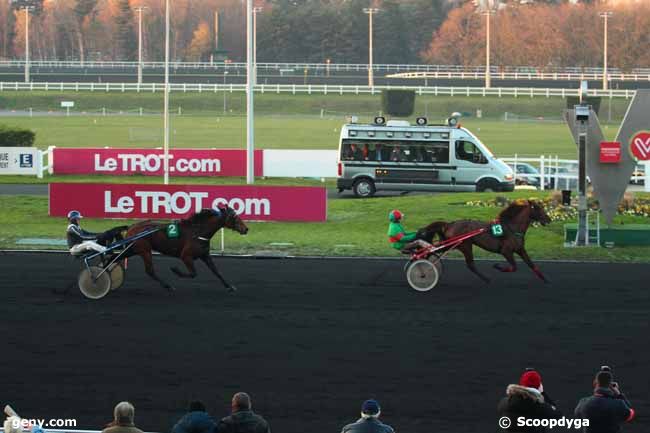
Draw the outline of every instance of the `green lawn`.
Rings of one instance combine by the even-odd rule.
[[[328,207],[328,221],[324,223],[250,223],[250,231],[247,237],[228,231],[225,237],[227,253],[250,253],[262,251],[278,251],[298,255],[362,255],[399,257],[398,253],[389,247],[385,234],[387,226],[387,213],[394,208],[400,208],[407,216],[405,223],[407,229],[414,230],[435,220],[452,220],[466,218],[490,220],[496,216],[498,209],[465,206],[465,201],[488,198],[487,194],[463,193],[454,194],[427,195],[366,199],[338,199],[330,201]],[[63,238],[66,222],[64,218],[52,218],[47,215],[47,197],[0,196],[0,248],[16,248],[16,240],[23,238]],[[555,223],[546,227],[532,228],[527,237],[528,250],[533,258],[544,259],[627,261],[650,261],[650,247],[633,247],[573,249],[563,247],[563,223]],[[118,224],[118,221],[84,219],[84,226],[91,230],[102,230]],[[616,223],[627,223],[650,224],[648,217],[618,217]],[[515,192],[512,197],[541,197],[540,193],[528,192]],[[219,235],[213,241],[213,249],[219,249]],[[496,257],[480,251],[479,257]],[[278,246],[273,243],[292,243],[288,246]]]
[[[63,147],[142,147],[149,148],[162,146],[162,119],[155,116],[110,116],[46,117],[13,117],[2,121],[10,124],[35,130],[37,136],[36,145],[42,149],[52,145]],[[576,158],[576,149],[567,126],[562,123],[518,123],[493,120],[466,119],[462,123],[472,131],[499,156],[526,155],[558,155],[565,158]],[[264,149],[337,149],[341,124],[345,123],[343,118],[324,118],[301,116],[257,116],[255,127],[256,147]],[[174,116],[171,121],[171,146],[178,148],[245,148],[245,118],[239,117]],[[612,139],[616,133],[615,126],[605,126],[605,134]]]

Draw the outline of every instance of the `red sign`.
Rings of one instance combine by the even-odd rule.
[[[53,174],[86,174],[131,175],[136,174],[156,176],[162,176],[164,172],[164,151],[157,149],[123,149],[53,148]],[[201,149],[175,149],[169,151],[169,170],[171,176],[246,176],[246,151],[237,149],[221,149],[217,150]],[[262,176],[263,166],[263,151],[258,149],[255,153],[255,176]]]
[[[619,163],[621,158],[621,142],[600,142],[600,163]]]
[[[79,210],[85,217],[108,218],[135,218],[168,219],[183,218],[204,208],[215,208],[222,204],[227,204],[246,220],[279,221],[300,221],[321,222],[327,219],[327,190],[321,187],[291,187],[269,186],[265,187],[243,186],[205,186],[114,184],[87,184],[53,183],[49,185],[49,215],[54,216],[66,216],[71,209]]]
[[[638,161],[650,161],[650,132],[646,131],[643,131],[636,134],[632,139],[630,143],[630,151],[634,158]]]

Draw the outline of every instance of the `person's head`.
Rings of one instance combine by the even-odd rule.
[[[378,402],[373,399],[364,401],[361,408],[361,417],[365,419],[372,418],[377,418],[380,416],[381,410]]]
[[[79,224],[79,220],[83,217],[79,211],[75,210],[72,210],[68,213],[67,218],[68,216],[68,221],[73,224]]]
[[[404,217],[403,213],[400,211],[396,209],[389,212],[389,221],[392,222],[400,222]]]
[[[602,371],[602,370],[597,373],[593,383],[595,388],[609,388],[613,381],[613,376],[611,371]]]
[[[519,384],[525,387],[535,389],[541,392],[543,391],[542,379],[540,374],[536,370],[529,369],[522,374],[520,378]]]
[[[249,395],[244,392],[239,392],[233,395],[231,406],[233,412],[251,410],[252,406],[251,399]]]
[[[114,423],[118,425],[134,425],[134,406],[130,402],[124,401],[117,404],[114,409]]]
[[[192,400],[189,402],[188,411],[191,412],[206,412],[206,407],[202,401],[198,400]]]

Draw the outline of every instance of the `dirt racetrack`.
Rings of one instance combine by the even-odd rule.
[[[382,403],[384,421],[405,433],[477,433],[497,431],[495,408],[508,383],[516,382],[523,368],[534,365],[543,375],[545,388],[565,412],[571,415],[579,397],[589,394],[593,375],[601,364],[610,364],[640,417],[625,432],[649,432],[650,342],[648,335],[650,270],[647,265],[552,263],[540,264],[553,283],[544,286],[525,268],[514,274],[499,274],[486,262],[478,263],[494,280],[486,287],[457,261],[446,262],[442,282],[434,292],[419,294],[407,288],[400,260],[266,260],[219,258],[216,263],[239,288],[238,294],[227,294],[200,263],[198,279],[179,282],[168,270],[172,260],[156,258],[158,269],[180,289],[169,296],[144,275],[139,259],[131,259],[126,286],[100,301],[86,301],[77,290],[65,296],[50,292],[74,278],[80,266],[61,254],[0,254],[0,325],[3,343],[0,359],[0,404],[11,403],[25,418],[76,418],[81,429],[100,429],[110,420],[114,403],[126,399],[136,404],[136,424],[147,431],[168,432],[191,396],[204,399],[214,417],[227,415],[230,395],[242,389],[252,394],[255,409],[269,420],[275,433],[323,433],[340,431],[341,426],[356,419],[361,401],[372,396]]]

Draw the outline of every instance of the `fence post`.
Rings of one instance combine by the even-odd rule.
[[[106,109],[104,106],[102,109],[102,114],[105,118],[106,114]]]
[[[556,155],[555,174],[554,189],[557,190],[559,189],[559,157],[560,156]]]
[[[221,231],[221,252],[223,253],[225,250],[225,231],[223,228],[219,231]]]
[[[48,149],[47,153],[48,157],[48,173],[53,175],[54,171],[54,154],[53,152],[56,146],[49,146]]]
[[[43,159],[44,153],[42,150],[38,150],[36,164],[37,176],[38,180],[43,178]]]
[[[540,190],[544,191],[545,189],[545,156],[541,154],[540,171]]]

